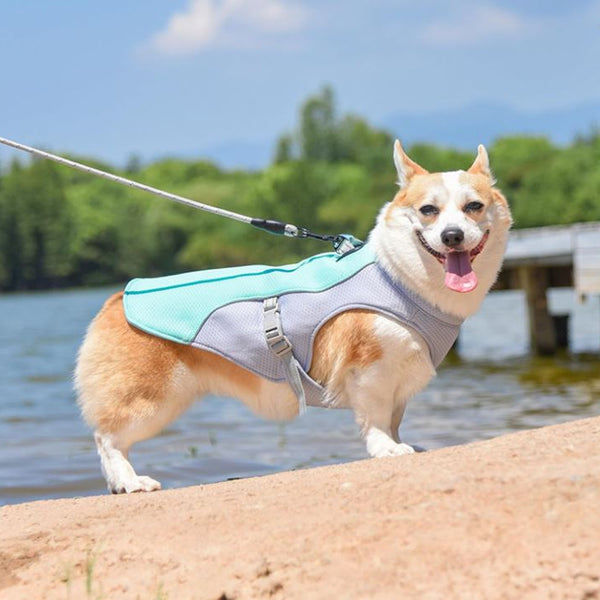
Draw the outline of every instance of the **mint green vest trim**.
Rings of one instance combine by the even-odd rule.
[[[190,344],[203,324],[214,311],[226,305],[242,301],[257,300],[294,292],[320,292],[328,289],[351,277],[367,266],[375,262],[375,255],[367,244],[358,250],[341,256],[331,252],[314,256],[295,264],[277,267],[257,265],[208,270],[150,279],[133,279],[127,286],[124,293],[124,306],[129,323],[149,333],[184,344]]]

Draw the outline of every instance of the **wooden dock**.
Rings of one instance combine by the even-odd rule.
[[[572,287],[581,298],[594,294],[600,294],[600,222],[526,229],[511,232],[502,272],[494,289],[521,289],[525,292],[528,309],[531,350],[538,354],[552,354],[560,347],[568,347],[568,315],[551,315],[548,308],[547,289],[557,287]]]

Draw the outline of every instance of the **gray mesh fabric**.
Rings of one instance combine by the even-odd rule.
[[[324,291],[314,293],[306,292],[294,292],[281,295],[279,301],[283,330],[293,346],[294,355],[302,367],[307,404],[322,405],[323,389],[307,376],[311,363],[314,338],[323,324],[337,314],[346,310],[363,308],[386,314],[418,332],[427,342],[434,367],[439,365],[458,336],[461,320],[440,311],[390,278],[377,264],[373,263],[364,268],[348,279]],[[217,353],[249,370],[274,381],[285,381],[285,374],[281,360],[272,354],[266,343],[263,328],[263,300],[253,300],[233,303],[222,307],[213,312],[196,335],[191,345]]]

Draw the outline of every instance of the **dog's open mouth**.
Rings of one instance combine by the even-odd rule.
[[[463,293],[473,291],[476,287],[478,282],[476,273],[473,270],[471,264],[477,255],[481,253],[489,236],[489,230],[484,233],[478,245],[470,251],[456,251],[452,250],[445,254],[439,252],[433,249],[427,242],[420,231],[417,231],[417,236],[425,249],[441,263],[444,268],[446,273],[445,280],[445,285],[450,289],[454,291]]]

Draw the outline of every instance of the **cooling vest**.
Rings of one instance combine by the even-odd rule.
[[[133,279],[123,292],[126,318],[131,325],[156,336],[216,353],[248,370],[273,381],[286,381],[286,376],[282,360],[271,351],[265,339],[263,301],[268,298],[278,298],[282,329],[292,346],[294,356],[298,364],[308,405],[323,405],[323,388],[308,376],[315,337],[324,323],[341,312],[354,309],[368,309],[388,316],[417,331],[427,343],[434,366],[439,365],[457,338],[462,320],[441,311],[388,275],[379,265],[369,244],[345,254],[325,253],[308,258],[297,264],[276,267],[259,265],[208,270],[150,279]]]

